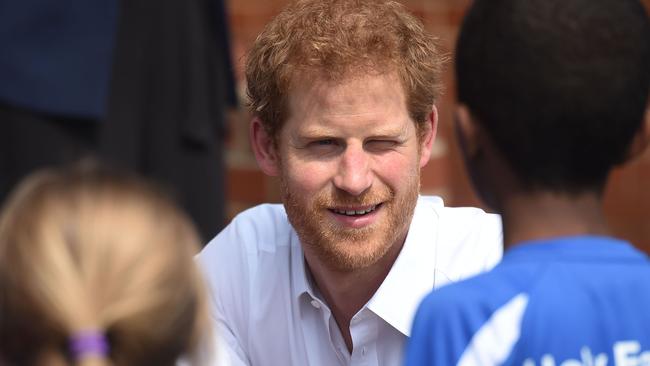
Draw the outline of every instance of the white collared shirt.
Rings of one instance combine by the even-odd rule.
[[[502,256],[502,240],[500,217],[475,208],[446,208],[439,197],[420,197],[403,248],[385,280],[370,300],[351,320],[350,331],[353,342],[353,352],[349,352],[328,306],[319,296],[306,271],[302,249],[297,235],[289,223],[282,205],[265,204],[250,209],[237,216],[198,256],[198,261],[203,270],[210,292],[210,308],[217,330],[224,341],[232,365],[295,365],[299,366],[368,365],[394,366],[402,364],[404,343],[410,332],[411,323],[420,300],[433,289],[491,268]]]

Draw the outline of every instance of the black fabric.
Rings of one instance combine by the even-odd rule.
[[[120,0],[118,19],[106,116],[86,119],[70,117],[74,112],[49,111],[40,112],[33,109],[23,109],[4,103],[0,107],[0,203],[18,181],[35,169],[71,162],[92,154],[115,165],[141,174],[160,183],[172,193],[196,223],[205,243],[216,234],[225,224],[225,171],[223,153],[225,104],[234,105],[234,83],[232,77],[224,3],[220,0]]]
[[[212,237],[221,229],[225,222],[224,165],[223,154],[224,112],[226,103],[227,69],[220,54],[228,55],[227,46],[217,42],[209,4],[204,0],[125,0],[120,3],[120,13],[108,118],[101,135],[101,153],[112,162],[154,178],[168,187],[191,214],[198,226],[204,241]]]
[[[225,72],[226,99],[228,106],[235,108],[238,107],[239,103],[236,91],[236,82],[234,76],[234,69],[231,56],[230,26],[226,10],[226,5],[224,0],[211,0],[209,5],[212,5],[212,14],[214,14],[214,31],[217,38],[217,46],[224,51],[219,53],[218,56]]]
[[[34,170],[47,166],[52,166],[76,160],[80,158],[94,154],[97,138],[97,124],[95,120],[53,116],[5,104],[0,104],[0,167],[0,204],[17,182]]]

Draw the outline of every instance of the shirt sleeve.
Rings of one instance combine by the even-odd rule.
[[[250,364],[246,346],[248,338],[248,314],[250,309],[249,256],[246,249],[248,240],[247,233],[251,231],[249,219],[236,219],[211,241],[196,258],[198,264],[201,269],[207,289],[211,322],[218,340],[217,354],[220,353],[229,360],[226,364],[237,366]]]
[[[213,366],[250,366],[251,364],[246,354],[242,348],[239,342],[232,332],[225,323],[217,320],[216,322],[218,335],[216,350],[216,360]]]

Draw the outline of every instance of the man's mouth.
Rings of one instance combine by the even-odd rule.
[[[382,205],[380,204],[376,204],[378,205],[367,206],[369,207],[355,208],[337,208],[329,209],[333,212],[337,214],[349,216],[362,216],[370,213],[374,211],[379,207]]]

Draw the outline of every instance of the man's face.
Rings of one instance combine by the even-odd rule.
[[[418,139],[415,125],[408,113],[404,91],[396,74],[365,76],[334,83],[320,80],[297,80],[288,100],[289,116],[278,137],[278,154],[283,201],[290,221],[298,233],[306,253],[310,253],[327,267],[341,271],[351,271],[372,265],[385,255],[391,247],[403,244],[418,196],[420,169],[428,160],[430,144],[425,143],[428,137]]]

